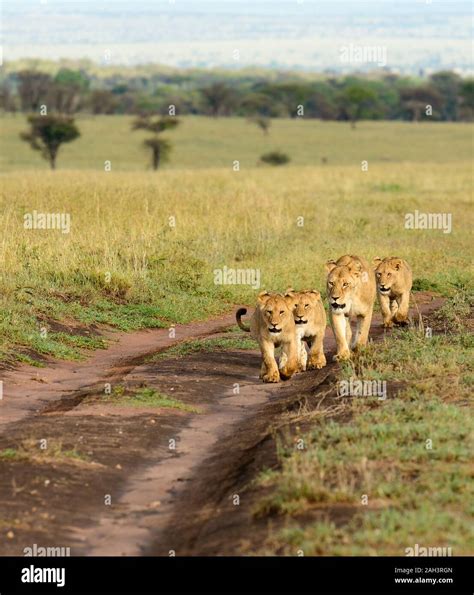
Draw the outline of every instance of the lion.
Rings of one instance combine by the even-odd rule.
[[[263,382],[275,383],[283,379],[288,379],[296,373],[298,366],[296,328],[292,311],[289,306],[289,299],[279,293],[270,294],[269,292],[263,291],[258,295],[256,308],[250,320],[250,326],[245,326],[240,318],[247,313],[247,308],[240,308],[236,314],[237,323],[242,330],[250,332],[252,336],[259,344],[263,359],[260,375]],[[274,352],[280,345],[282,349],[279,365],[277,365]]]
[[[326,365],[326,359],[324,353],[324,339],[327,321],[326,314],[321,298],[320,292],[314,289],[297,292],[290,287],[284,296],[290,300],[290,307],[293,311],[296,327],[298,354],[298,366],[300,371],[319,369]],[[305,343],[309,345],[309,358],[306,350]]]
[[[331,260],[326,263],[327,276],[327,292],[329,304],[329,315],[336,341],[337,351],[333,359],[337,361],[351,359],[351,349],[355,351],[367,344],[372,317],[376,291],[376,285],[374,272],[363,258],[353,255],[344,255],[336,261]],[[356,332],[352,336],[351,321],[354,317],[357,321]]]
[[[406,261],[397,257],[387,257],[383,259],[378,257],[373,260],[376,278],[378,298],[383,318],[383,326],[390,329],[394,323],[398,325],[404,325],[408,324],[408,316],[410,296],[412,285],[412,270]]]

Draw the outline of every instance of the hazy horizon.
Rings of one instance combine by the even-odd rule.
[[[404,73],[450,69],[466,74],[472,72],[471,43],[471,3],[464,0],[401,0],[397,2],[340,0],[319,2],[307,0],[249,1],[138,0],[132,3],[124,0],[104,0],[98,3],[90,0],[5,0],[2,6],[2,41],[4,61],[26,58],[58,59],[63,58],[88,58],[97,63],[135,65],[153,62],[175,67],[228,68],[259,67],[308,71],[352,72],[383,68]],[[366,47],[378,49],[377,58],[359,60],[357,52],[364,52]]]

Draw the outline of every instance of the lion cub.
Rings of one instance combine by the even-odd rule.
[[[373,271],[365,260],[355,255],[344,255],[336,261],[331,260],[326,263],[326,269],[328,273],[327,282],[327,293],[330,307],[329,312],[331,325],[335,336],[337,347],[337,352],[333,359],[336,361],[349,359],[351,355],[350,349],[354,350],[367,344],[373,310],[376,291],[375,275]],[[357,321],[356,331],[353,337],[350,322],[354,317]]]
[[[326,361],[323,343],[327,321],[326,314],[321,298],[320,292],[316,290],[305,290],[297,292],[289,288],[284,296],[290,300],[290,307],[293,312],[296,328],[298,355],[298,366],[301,371],[316,369],[320,369],[326,365]],[[309,358],[306,350],[305,343],[309,345]]]
[[[236,314],[236,319],[240,328],[247,332],[251,332],[251,336],[259,343],[263,359],[260,376],[264,382],[278,382],[282,379],[289,379],[298,369],[296,329],[293,314],[289,306],[289,300],[281,294],[276,293],[272,294],[264,291],[258,295],[256,308],[250,320],[250,327],[245,326],[240,318],[247,313],[247,308],[240,308]],[[282,349],[279,365],[277,365],[274,352],[280,345]]]
[[[393,323],[403,325],[408,323],[408,317],[410,294],[412,286],[412,272],[410,267],[406,261],[397,257],[387,257],[383,259],[378,257],[373,260],[376,278],[378,298],[383,317],[383,327],[388,328],[393,327]]]

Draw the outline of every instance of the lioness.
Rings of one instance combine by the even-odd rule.
[[[263,359],[260,376],[264,382],[279,382],[280,378],[288,380],[297,370],[298,363],[297,356],[297,344],[295,324],[293,314],[288,304],[288,300],[281,294],[273,294],[263,291],[258,295],[256,309],[250,320],[250,327],[243,325],[241,317],[247,313],[247,308],[240,308],[236,314],[236,319],[240,328],[247,332],[251,332],[251,336],[259,343]],[[274,353],[275,348],[280,346],[282,350],[278,367]]]
[[[383,259],[378,257],[373,260],[376,278],[378,298],[383,317],[383,327],[388,328],[393,327],[393,323],[402,325],[408,323],[408,317],[410,294],[412,286],[412,272],[410,267],[406,261],[397,257],[387,257]]]
[[[334,332],[337,346],[337,352],[333,359],[336,361],[349,359],[351,355],[350,349],[354,350],[367,344],[374,304],[376,289],[375,277],[374,272],[365,260],[357,256],[351,255],[344,255],[336,261],[331,260],[326,263],[326,269],[328,273],[327,282],[327,292],[329,303],[330,322]],[[352,318],[356,318],[357,322],[356,331],[353,338],[350,322]]]
[[[326,314],[321,298],[320,292],[316,290],[305,290],[297,292],[290,288],[286,292],[285,297],[290,300],[290,307],[293,312],[296,328],[298,355],[298,364],[299,370],[303,370],[320,369],[326,365],[326,361],[323,344],[327,321]],[[309,358],[306,350],[305,343],[309,345]]]

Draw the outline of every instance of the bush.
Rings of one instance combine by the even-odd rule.
[[[273,165],[284,165],[290,161],[290,157],[286,154],[279,151],[272,151],[261,156],[261,161],[268,164]]]

